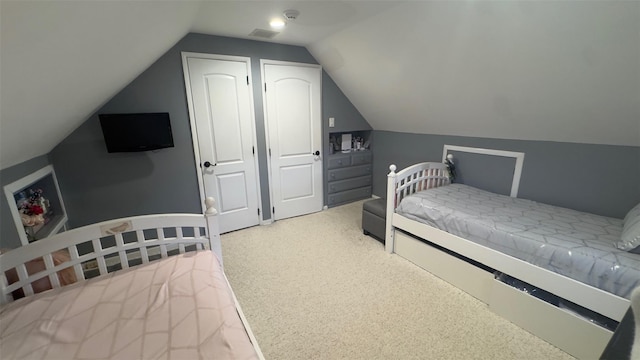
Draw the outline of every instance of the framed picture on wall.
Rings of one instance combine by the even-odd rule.
[[[53,166],[49,165],[41,169],[5,186],[4,190],[22,245],[53,235],[65,229],[68,218]]]

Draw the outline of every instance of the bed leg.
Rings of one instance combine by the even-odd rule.
[[[393,253],[394,251],[394,243],[395,231],[392,227],[392,229],[387,231],[386,235],[385,244],[385,251],[388,253]]]
[[[392,225],[393,214],[395,210],[396,194],[396,175],[395,170],[398,168],[393,164],[389,166],[390,173],[389,171],[387,182],[386,212],[385,247],[385,251],[389,253],[393,253],[394,249],[394,237],[395,231]]]
[[[217,210],[215,208],[215,200],[211,197],[207,197],[205,200],[206,210],[204,215],[206,219],[208,228],[207,230],[209,238],[210,246],[211,250],[216,254],[221,265],[223,265],[222,250],[220,235],[219,231],[218,214]]]

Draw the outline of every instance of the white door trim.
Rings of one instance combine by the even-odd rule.
[[[242,62],[246,63],[249,85],[253,84],[252,78],[250,57],[188,52],[181,52],[182,57],[183,73],[185,81],[185,87],[188,104],[192,104],[191,86],[188,67],[187,58],[198,58],[216,60],[222,60]],[[187,106],[189,115],[196,171],[201,205],[203,213],[206,209],[204,202],[206,195],[205,195],[203,174],[200,166],[201,162],[195,117],[191,106]],[[258,160],[258,153],[254,158],[254,165],[256,173],[258,204],[258,208],[260,211],[260,220],[262,221],[263,217],[262,200],[260,185],[260,176]],[[252,140],[256,147],[257,152],[257,142],[255,118],[255,109],[253,95],[253,87],[249,93],[249,98],[251,116]]]
[[[267,107],[267,100],[265,90],[265,65],[283,65],[290,66],[307,67],[319,69],[321,71],[320,82],[320,87],[322,90],[322,66],[318,64],[283,61],[278,60],[260,59],[261,82],[262,81],[261,87],[263,103],[263,117],[265,133],[265,153],[267,157],[267,174],[269,182],[269,200],[272,208],[269,211],[271,215],[271,221],[273,221],[274,216],[273,209],[274,205],[273,196],[272,171],[270,156],[270,148],[271,148],[268,124]],[[320,94],[320,104],[322,104],[322,91]],[[320,149],[322,155],[324,155],[324,149]],[[324,194],[322,194],[323,198],[323,204],[324,202]]]

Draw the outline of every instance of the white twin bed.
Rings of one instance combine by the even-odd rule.
[[[72,230],[11,250],[0,256],[3,304],[0,310],[0,345],[3,359],[80,358],[86,359],[155,358],[264,359],[261,351],[223,272],[218,222],[212,199],[207,199],[206,215],[188,214],[167,214],[140,216],[104,222]]]
[[[428,162],[414,165],[397,172],[393,164],[388,175],[386,250],[400,255],[485,302],[492,310],[578,358],[598,358],[609,341],[617,321],[621,320],[629,306],[629,298],[633,289],[640,286],[640,254],[616,248],[624,228],[623,220],[600,216],[492,193],[461,184],[450,184],[446,164]],[[489,155],[510,156],[517,153],[494,153],[490,150],[456,147],[455,150]],[[517,161],[512,189],[516,190],[522,163]],[[607,323],[614,323],[614,328],[607,328]]]

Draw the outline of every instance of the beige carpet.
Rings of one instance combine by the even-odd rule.
[[[222,235],[224,265],[230,282],[267,359],[573,359],[569,355],[494,314],[481,302],[396,255],[386,254],[380,242],[361,233],[361,201],[309,215],[278,221],[271,225],[255,227]]]

